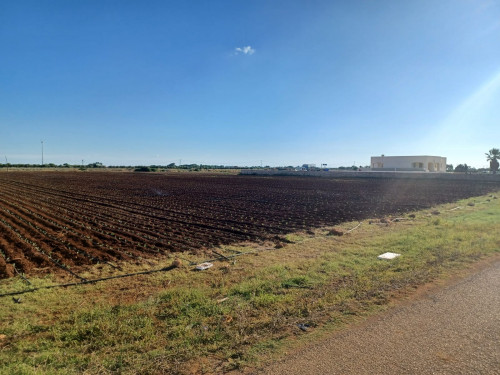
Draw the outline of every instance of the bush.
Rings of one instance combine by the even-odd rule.
[[[456,172],[467,173],[469,169],[468,165],[466,164],[458,164],[460,165],[456,166],[454,171]]]
[[[134,169],[134,172],[153,172],[157,170],[155,168],[151,168],[146,166],[139,166]]]

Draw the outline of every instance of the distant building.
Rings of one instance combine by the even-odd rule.
[[[376,171],[410,171],[433,172],[446,172],[446,157],[423,155],[425,156],[383,156],[371,157],[371,170]]]

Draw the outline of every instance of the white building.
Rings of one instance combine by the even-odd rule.
[[[413,171],[436,172],[446,172],[446,158],[438,156],[387,156],[381,155],[383,156],[371,157],[371,169],[377,171]]]

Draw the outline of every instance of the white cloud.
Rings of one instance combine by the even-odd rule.
[[[235,48],[235,55],[243,54],[246,55],[251,55],[255,53],[255,49],[250,46],[246,46],[242,47],[239,47]]]

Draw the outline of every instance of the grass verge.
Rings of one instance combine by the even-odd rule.
[[[446,276],[483,257],[500,252],[499,224],[500,220],[500,201],[492,196],[483,196],[445,205],[403,217],[344,224],[333,228],[324,228],[306,233],[295,233],[288,236],[289,243],[281,248],[251,245],[230,248],[252,253],[215,264],[213,268],[202,272],[194,272],[186,266],[169,271],[68,288],[44,289],[22,295],[19,304],[10,297],[2,297],[0,307],[0,374],[7,374],[157,374],[218,373],[256,365],[288,348],[325,332],[325,326],[330,331],[387,307],[394,297],[408,294],[417,286]],[[1,280],[0,293],[26,288],[21,279]],[[377,255],[388,251],[402,254],[399,258],[389,261],[378,260]],[[48,285],[56,281],[49,277],[30,280],[37,286]],[[126,272],[140,271],[142,266],[127,265]],[[95,277],[102,271],[97,268],[88,272],[88,277]],[[164,266],[170,261],[160,260],[156,266]]]

